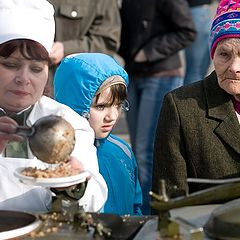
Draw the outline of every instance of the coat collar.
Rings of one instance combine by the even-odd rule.
[[[217,77],[215,72],[214,72],[206,78],[203,83],[204,85],[205,97],[206,95],[207,112],[208,118],[218,122],[215,127],[214,132],[226,143],[231,146],[234,150],[240,154],[240,127],[231,99],[231,95],[227,94],[224,90],[220,88],[217,81]]]

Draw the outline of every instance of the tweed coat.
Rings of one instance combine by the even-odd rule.
[[[207,187],[199,184],[189,185],[185,182],[187,177],[216,179],[240,176],[240,128],[236,113],[231,100],[231,96],[219,87],[217,80],[216,73],[212,72],[208,77],[201,81],[177,89],[169,93],[165,96],[164,101],[160,115],[156,134],[154,150],[153,181],[153,190],[158,193],[159,183],[159,179],[166,179],[167,190],[170,195],[184,191],[191,192]]]

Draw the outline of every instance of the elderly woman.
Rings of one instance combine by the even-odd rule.
[[[52,192],[47,188],[25,185],[13,176],[13,172],[19,167],[26,167],[30,166],[41,167],[46,167],[47,165],[34,157],[28,146],[28,142],[20,136],[16,135],[16,129],[18,125],[32,126],[40,117],[51,115],[58,115],[69,121],[75,129],[76,140],[75,147],[69,159],[71,167],[80,170],[88,170],[91,175],[84,194],[79,203],[86,211],[97,211],[101,209],[107,197],[107,189],[105,181],[99,172],[96,151],[94,144],[94,133],[87,120],[81,117],[68,107],[42,95],[47,81],[49,65],[49,53],[53,43],[54,33],[54,13],[52,5],[45,0],[31,1],[33,0],[8,0],[10,1],[0,0],[0,80],[1,84],[0,93],[0,151],[1,155],[0,160],[0,209],[5,209],[36,212],[49,210],[51,207]],[[72,196],[73,193],[69,190],[68,192]]]
[[[203,80],[188,86],[182,87],[169,93],[165,97],[158,124],[156,135],[154,151],[154,160],[153,191],[157,192],[159,188],[159,179],[165,179],[168,193],[171,195],[175,194],[192,192],[207,187],[200,184],[187,184],[187,178],[204,178],[219,179],[240,176],[240,108],[240,10],[239,12],[240,1],[230,1],[225,0],[220,1],[216,16],[213,22],[211,30],[211,41],[210,50],[215,70],[207,77]]]

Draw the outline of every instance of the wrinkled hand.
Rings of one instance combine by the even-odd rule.
[[[136,63],[137,62],[146,62],[147,60],[147,58],[144,51],[142,50],[140,50],[137,54],[134,59]]]
[[[10,141],[22,141],[23,139],[24,138],[20,136],[16,134],[15,134],[17,126],[18,126],[17,122],[10,118],[6,116],[2,116],[4,117],[0,117],[0,152],[2,152],[5,148],[9,140]]]
[[[52,47],[50,55],[51,63],[55,65],[56,65],[63,59],[64,55],[64,46],[62,42],[57,42],[59,41],[55,42],[54,42]]]

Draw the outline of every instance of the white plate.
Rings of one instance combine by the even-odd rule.
[[[60,187],[66,187],[80,183],[85,181],[87,177],[91,176],[89,175],[91,174],[87,171],[82,172],[79,174],[71,176],[58,178],[37,178],[31,177],[24,175],[21,173],[24,168],[25,170],[25,167],[20,167],[22,168],[17,168],[14,173],[15,177],[16,177],[22,182],[29,185],[39,186],[46,187],[53,187],[51,188]]]

